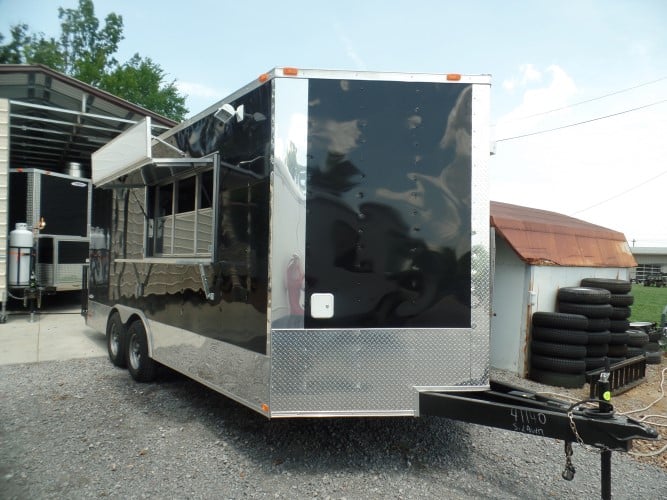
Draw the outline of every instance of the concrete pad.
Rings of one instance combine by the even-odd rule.
[[[107,356],[105,336],[101,333],[93,330],[85,325],[84,319],[77,308],[71,308],[50,312],[38,312],[31,316],[29,313],[17,313],[8,315],[7,323],[0,325],[0,364],[37,363],[47,361],[103,356]]]

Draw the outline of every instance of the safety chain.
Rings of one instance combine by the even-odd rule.
[[[573,479],[576,471],[571,459],[573,454],[572,443],[568,441],[565,441],[565,452],[566,460],[565,467],[562,473],[562,478],[568,481],[574,480]]]
[[[573,410],[572,408],[568,411],[567,415],[569,419],[569,425],[576,439],[578,444],[583,445],[585,444],[583,440],[579,434],[577,430],[576,425],[574,419]]]

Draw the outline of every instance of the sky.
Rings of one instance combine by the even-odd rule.
[[[101,21],[110,11],[123,16],[124,37],[116,57],[122,63],[136,53],[155,61],[186,95],[191,117],[274,67],[293,66],[302,68],[431,73],[491,74],[492,79],[490,125],[493,155],[489,159],[489,187],[491,200],[557,212],[624,233],[631,247],[667,246],[667,0],[383,0],[338,0],[333,2],[257,0],[249,1],[94,0],[95,14]],[[57,7],[76,8],[79,0],[0,0],[0,32],[9,37],[9,27],[22,21],[33,31],[56,37],[61,32]]]

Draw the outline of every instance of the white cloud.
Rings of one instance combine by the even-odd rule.
[[[502,84],[505,89],[511,92],[519,86],[524,87],[530,83],[540,81],[542,77],[542,73],[531,64],[527,63],[519,66],[519,76],[514,76],[510,79],[506,79]]]
[[[177,81],[175,85],[181,93],[185,94],[189,97],[194,98],[202,98],[212,100],[212,101],[221,99],[226,95],[223,91],[199,83],[183,81]]]
[[[337,22],[334,26],[334,29],[340,42],[341,43],[346,54],[354,63],[357,70],[366,70],[367,66],[365,62],[356,49],[351,40],[346,34],[340,25]]]
[[[530,64],[525,64],[520,67],[521,76],[504,84],[505,88],[511,87],[513,89],[519,85],[527,90],[524,91],[522,102],[513,110],[499,119],[496,126],[495,135],[496,139],[519,135],[527,130],[533,130],[542,122],[544,117],[538,115],[545,112],[563,107],[570,103],[578,91],[574,81],[561,67],[554,65],[547,67],[545,71],[548,82],[536,88],[525,88],[530,84],[543,81],[543,73]]]
[[[662,213],[658,193],[664,191],[667,181],[664,175],[664,158],[667,154],[665,104],[601,119],[596,119],[656,101],[653,87],[592,102],[579,106],[571,106],[577,101],[596,97],[616,89],[611,85],[597,94],[581,95],[573,78],[560,66],[550,66],[542,73],[542,79],[521,87],[517,76],[515,89],[522,89],[518,105],[498,120],[494,136],[498,139],[526,135],[522,138],[496,143],[496,154],[490,162],[491,199],[553,211],[572,216],[624,233],[628,239],[637,239],[640,246],[644,238],[666,241],[667,225],[661,222],[658,214]],[[556,109],[560,111],[544,113]]]

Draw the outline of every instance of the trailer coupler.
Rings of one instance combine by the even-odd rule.
[[[562,475],[564,479],[571,480],[574,476],[574,467],[571,460],[573,442],[589,445],[601,449],[601,499],[611,498],[611,451],[630,451],[633,439],[655,440],[659,437],[657,431],[651,427],[628,417],[616,414],[610,402],[609,390],[604,388],[605,378],[601,377],[598,394],[603,395],[601,400],[587,400],[571,404],[511,385],[492,381],[488,391],[447,393],[441,392],[423,392],[419,394],[419,414],[444,417],[471,423],[503,429],[541,437],[559,439],[565,442],[566,465]]]

